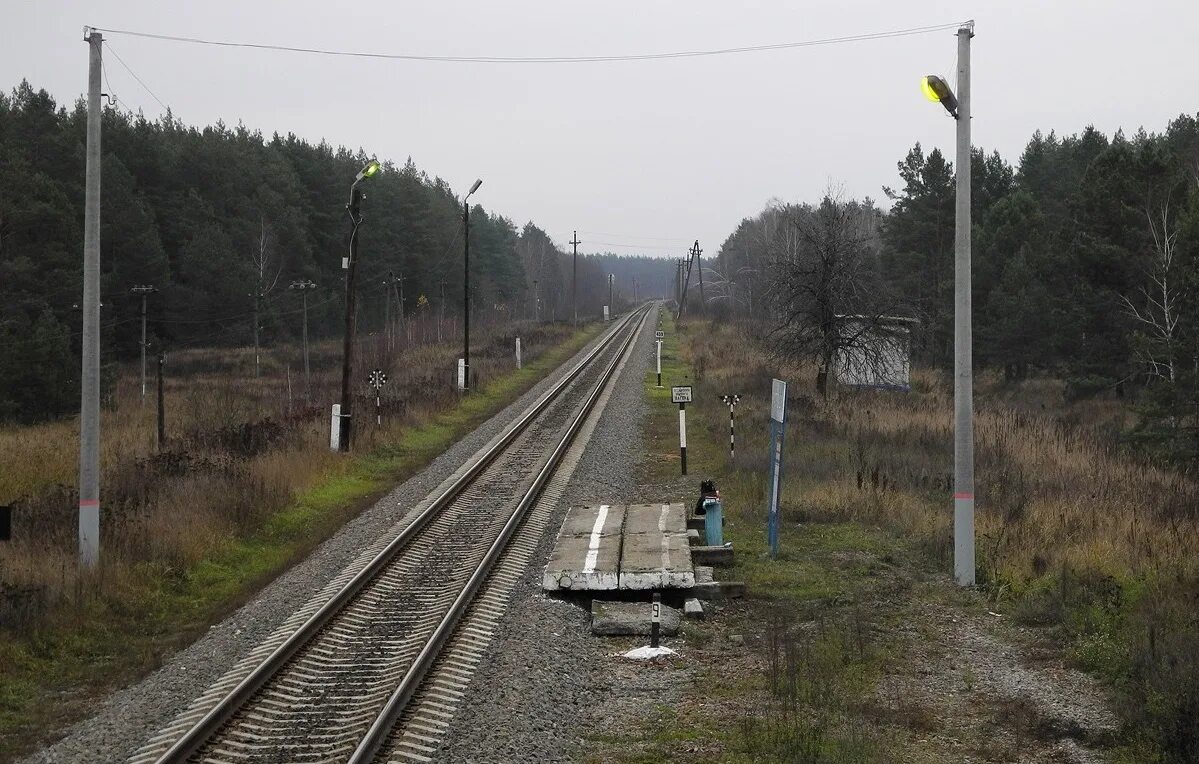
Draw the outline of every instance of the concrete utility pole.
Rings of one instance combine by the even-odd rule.
[[[100,334],[99,330],[100,292],[101,96],[102,34],[88,28],[86,39],[89,45],[88,106],[86,133],[85,205],[83,286],[79,496],[78,535],[80,565],[85,568],[94,568],[99,557],[99,521],[100,509],[99,480]]]
[[[392,281],[393,277],[390,270],[388,276],[382,282],[385,288],[385,313],[383,325],[386,347],[389,352],[392,347],[392,331],[390,314],[390,310],[392,291]]]
[[[163,373],[166,358],[164,353],[159,352],[157,356],[157,447],[160,452],[165,444],[165,407]]]
[[[608,300],[609,312],[614,316],[613,295],[613,290],[614,274],[609,273],[608,284],[609,289]]]
[[[443,277],[439,282],[440,294],[438,310],[437,331],[437,341],[439,344],[442,340],[442,325],[444,321],[445,293],[445,280]]]
[[[397,298],[398,310],[398,320],[396,324],[401,328],[404,324],[403,301],[403,275],[396,276],[390,269],[387,276],[382,282],[385,287],[385,315],[384,328],[387,347],[389,351],[393,349],[395,329],[391,320],[391,302],[393,295]]]
[[[570,242],[573,246],[572,275],[572,299],[573,321],[576,325],[578,321],[577,298],[577,248],[580,242],[577,237],[577,231],[574,231],[572,241]]]
[[[351,378],[353,362],[353,350],[356,325],[355,278],[357,264],[358,238],[358,230],[362,221],[360,210],[362,193],[356,182],[351,190],[351,198],[348,209],[352,224],[348,256],[345,263],[346,274],[345,281],[345,306],[343,348],[343,363],[341,388],[338,451],[349,452],[352,429],[352,399]]]
[[[974,479],[973,446],[971,277],[971,141],[970,42],[973,35],[973,22],[958,29],[956,197],[955,232],[955,362],[954,366],[955,392],[954,558],[955,576],[960,586],[972,586],[975,582]]]
[[[481,179],[475,182],[464,197],[463,204],[464,239],[464,306],[463,310],[464,324],[464,341],[462,391],[470,390],[470,285],[469,237],[470,233],[469,220],[469,197],[481,186]]]
[[[702,273],[702,265],[701,254],[702,252],[697,239],[694,243],[692,251],[698,272],[700,295],[700,310],[703,311],[705,309],[706,303]]]
[[[403,287],[404,277],[402,273],[396,277],[395,285],[399,289],[396,295],[398,307],[398,324],[400,329],[407,332],[407,327],[404,309],[404,302]]]
[[[146,360],[147,340],[147,298],[149,294],[158,290],[151,285],[138,285],[131,288],[131,293],[141,295],[141,395],[143,402],[146,394],[147,382]]]
[[[308,343],[308,328],[307,295],[309,291],[317,288],[316,284],[310,280],[296,280],[289,285],[289,289],[300,292],[302,302],[302,331],[303,357],[305,381],[306,396],[310,386],[309,348]]]

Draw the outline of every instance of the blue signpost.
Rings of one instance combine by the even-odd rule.
[[[772,559],[777,556],[779,540],[779,498],[782,475],[782,462],[785,427],[786,391],[786,382],[774,378],[772,385],[770,432],[770,463],[768,493],[768,536]]]

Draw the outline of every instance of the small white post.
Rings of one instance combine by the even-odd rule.
[[[609,306],[604,304],[603,309],[603,319],[605,322],[609,321]]]
[[[459,358],[457,368],[457,389],[463,392],[466,388],[466,368],[464,358]]]
[[[656,340],[656,361],[657,383],[658,388],[662,388],[661,356],[662,340]]]
[[[340,404],[333,404],[332,407],[330,436],[330,450],[334,452],[340,451],[341,409]]]
[[[519,371],[522,367],[521,341],[520,337],[516,337],[515,344],[515,349],[516,367]]]

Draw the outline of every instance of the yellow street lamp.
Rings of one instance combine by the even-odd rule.
[[[953,92],[944,79],[936,75],[927,75],[921,79],[921,89],[927,99],[935,103],[939,103],[956,119],[958,115],[958,102]]]

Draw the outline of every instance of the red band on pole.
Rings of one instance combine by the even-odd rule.
[[[79,500],[79,507],[90,507],[94,506],[98,507],[100,503],[99,500]]]
[[[954,499],[967,499],[974,500],[974,493],[960,492],[954,494]]]

